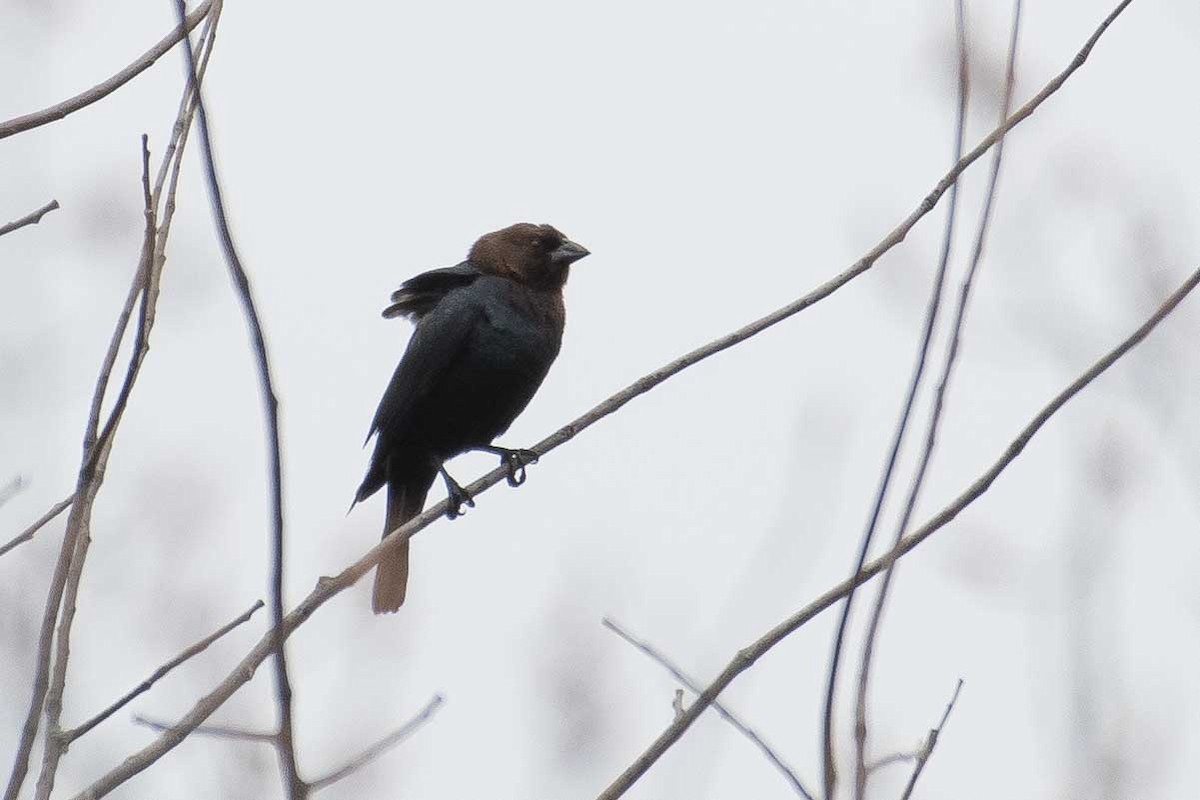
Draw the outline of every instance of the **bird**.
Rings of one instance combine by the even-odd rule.
[[[515,487],[524,481],[526,465],[536,461],[537,453],[491,445],[527,406],[559,353],[565,322],[563,291],[571,265],[591,253],[548,224],[519,223],[481,236],[471,247],[465,261],[454,266],[424,272],[402,283],[383,312],[384,319],[404,317],[415,323],[414,331],[383,395],[367,435],[376,439],[369,467],[353,502],[362,502],[384,487],[388,493],[383,538],[422,511],[427,494],[440,472],[450,497],[447,514],[452,520],[475,502],[445,470],[445,460],[474,449],[497,454],[508,469],[508,482]],[[409,567],[409,542],[405,540],[382,558],[376,571],[371,607],[376,614],[397,612],[405,600]]]

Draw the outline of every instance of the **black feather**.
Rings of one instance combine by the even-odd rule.
[[[391,295],[392,304],[383,311],[383,317],[388,319],[403,316],[415,322],[420,320],[451,290],[469,285],[481,275],[478,269],[467,260],[455,266],[428,271],[410,279]]]

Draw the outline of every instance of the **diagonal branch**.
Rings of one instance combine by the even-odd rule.
[[[717,339],[644,376],[531,448],[541,456],[573,439],[579,433],[685,369],[747,339],[823,300],[873,265],[885,253],[904,239],[910,229],[935,206],[938,200],[963,171],[982,156],[1005,133],[1031,116],[1087,59],[1098,40],[1132,0],[1124,0],[1096,30],[1066,68],[968,154],[943,177],[912,214],[858,262],[807,295],[738,330]],[[78,800],[102,797],[158,760],[177,745],[252,677],[254,669],[274,651],[274,630],[257,643],[230,674],[197,702],[183,718],[154,741],[129,757],[76,796]],[[321,577],[313,591],[283,619],[282,636],[287,636],[329,600],[352,585],[378,564],[381,557],[444,515],[448,504],[443,500],[397,529],[334,577]],[[869,579],[893,559],[909,551],[985,491],[995,477],[1016,456],[1016,452],[982,479],[941,515],[905,539],[900,549],[872,562],[861,574],[833,589],[810,607],[812,616],[843,596],[839,591]],[[751,664],[747,663],[733,672],[721,686],[712,685],[663,737],[676,740],[725,685]],[[474,497],[508,477],[506,468],[501,465],[465,488]],[[635,780],[658,756],[654,756],[636,770]],[[1041,418],[1034,430],[1046,421]]]
[[[156,669],[150,676],[98,714],[73,729],[63,731],[62,736],[65,746],[68,746],[136,698],[150,689],[159,680],[183,663],[207,649],[210,645],[250,619],[256,611],[264,605],[260,599],[252,606],[238,617],[203,639],[190,646],[173,658]]]
[[[997,191],[1005,141],[1001,138],[993,152],[987,189],[968,269],[960,288],[947,353],[935,392],[923,450],[899,521],[894,532],[893,546],[900,541],[911,519],[935,449],[946,397],[959,351],[966,313],[974,280],[981,262]],[[856,798],[864,799],[868,772],[866,764],[867,731],[867,697],[874,654],[883,612],[895,572],[894,565],[886,570],[874,602],[866,633],[857,685],[855,714]],[[1009,113],[1015,81],[1015,64],[1021,17],[1021,0],[1015,0],[1007,60],[1005,89],[999,119],[1004,120]]]
[[[180,41],[205,18],[212,6],[212,0],[205,0],[197,9],[187,16],[185,24],[177,27],[132,63],[105,81],[49,108],[0,123],[0,140],[7,137],[62,119],[68,115],[102,99],[131,80],[145,70]]]
[[[0,227],[0,237],[26,226],[39,223],[46,214],[52,211],[60,208],[57,200],[52,200],[51,202],[31,213],[19,219],[4,225]]]
[[[53,506],[43,516],[33,523],[20,534],[2,546],[0,546],[0,556],[4,555],[19,545],[31,540],[38,531],[56,517],[72,503],[75,495],[71,495]]]
[[[301,800],[308,796],[308,787],[300,777],[295,753],[292,711],[293,693],[287,669],[285,639],[282,633],[283,610],[284,550],[283,484],[277,398],[273,385],[265,336],[255,304],[249,277],[238,254],[227,219],[217,174],[202,91],[196,83],[196,61],[189,38],[184,36],[188,82],[196,98],[198,114],[197,119],[203,165],[210,196],[214,220],[226,262],[248,325],[259,378],[268,443],[268,468],[271,491],[272,515],[272,550],[271,611],[274,623],[276,696],[280,717],[278,752],[290,800]],[[185,25],[185,6],[183,0],[174,0],[181,28]]]
[[[715,700],[712,706],[722,717],[760,749],[767,758],[783,775],[785,779],[796,793],[807,800],[813,800],[813,795],[803,784],[792,767],[786,764],[768,743],[755,731],[743,722],[726,706]],[[636,638],[611,619],[606,617],[602,621],[603,625],[631,645],[664,667],[679,682],[695,695],[699,695],[703,689],[680,668],[646,642]],[[676,704],[677,715],[683,712],[681,704]]]

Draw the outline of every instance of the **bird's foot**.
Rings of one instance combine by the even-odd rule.
[[[526,479],[526,466],[538,462],[538,454],[532,450],[524,449],[511,449],[493,446],[487,446],[485,450],[499,456],[502,464],[507,468],[507,481],[510,486],[517,487],[523,484]]]
[[[475,503],[471,495],[452,478],[445,469],[441,467],[440,471],[446,485],[448,495],[446,516],[452,520],[465,513],[462,506],[475,507]]]

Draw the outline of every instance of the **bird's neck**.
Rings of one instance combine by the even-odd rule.
[[[523,293],[533,315],[541,320],[561,329],[565,324],[565,305],[561,284],[545,286],[532,285],[527,283],[524,287],[528,290]]]

